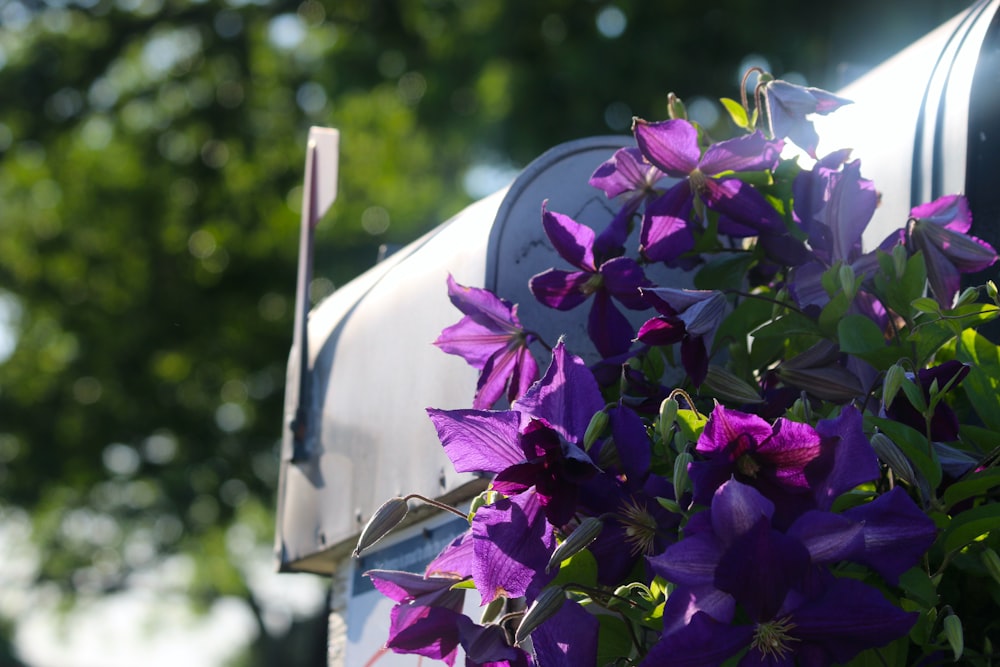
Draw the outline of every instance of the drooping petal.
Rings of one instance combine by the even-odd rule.
[[[459,642],[458,622],[462,615],[450,609],[417,605],[397,605],[391,610],[389,635],[385,646],[397,653],[420,655],[437,660],[441,660],[450,666],[454,664]]]
[[[833,260],[851,261],[860,255],[862,235],[871,220],[878,202],[878,196],[872,181],[860,177],[860,161],[856,160],[845,165],[842,171],[831,174],[831,186],[825,207],[817,214],[817,219],[831,229],[833,245],[831,251]]]
[[[454,465],[457,472],[490,472],[497,473],[524,460],[524,455],[518,444],[521,417],[517,412],[509,411],[496,412],[473,410],[444,410],[428,408],[427,412],[433,423],[447,455]]]
[[[638,147],[646,159],[668,175],[679,177],[685,177],[697,167],[701,154],[698,144],[696,128],[686,120],[676,119],[650,123],[650,122],[636,118],[633,129]]]
[[[616,306],[607,292],[601,291],[596,294],[588,316],[588,335],[598,352],[605,358],[613,357],[627,352],[630,348],[635,335],[632,325]]]
[[[672,345],[682,340],[686,332],[683,322],[678,318],[665,316],[650,319],[641,326],[636,337],[639,341],[649,345],[662,346]]]
[[[910,217],[917,220],[923,220],[959,233],[968,233],[971,227],[972,219],[971,210],[965,197],[961,195],[946,195],[927,203],[919,205],[911,209]]]
[[[751,134],[742,136],[713,144],[707,149],[698,166],[701,171],[707,175],[716,175],[726,171],[761,171],[775,168],[782,149],[782,141],[767,140],[759,130]]]
[[[764,88],[771,134],[776,137],[787,137],[811,156],[815,158],[818,141],[818,136],[811,122],[805,116],[815,113],[824,115],[852,102],[820,89],[800,86],[781,80],[775,80],[766,84]]]
[[[510,401],[518,398],[537,376],[537,366],[531,353],[524,344],[509,343],[489,357],[481,372],[473,402],[473,408],[483,410],[491,408],[506,392]]]
[[[580,270],[588,272],[596,272],[596,267],[593,254],[593,246],[595,238],[595,231],[587,226],[579,223],[566,215],[546,210],[547,201],[542,207],[542,221],[544,230],[554,248],[561,257]]]
[[[452,577],[426,577],[415,573],[391,570],[370,570],[364,573],[380,593],[396,602],[409,602],[420,599],[423,604],[448,607],[457,611],[461,610],[464,593],[460,591],[454,591],[450,588],[459,580]]]
[[[589,285],[595,274],[586,272],[569,272],[557,269],[549,269],[532,277],[529,282],[529,289],[538,301],[551,308],[563,311],[571,310],[586,301],[593,291]]]
[[[449,299],[455,307],[481,325],[496,332],[511,331],[520,328],[520,323],[516,314],[516,307],[488,290],[480,288],[463,286],[456,282],[450,273],[447,278],[447,283]]]
[[[559,341],[553,350],[552,360],[542,379],[534,384],[515,404],[516,409],[527,415],[545,420],[565,441],[576,443],[581,442],[593,415],[604,407],[604,401],[596,381],[583,360],[567,351],[563,342]]]
[[[707,206],[723,215],[735,224],[766,234],[779,234],[785,231],[784,223],[780,215],[775,209],[757,190],[747,183],[734,178],[724,178],[722,179],[708,179],[701,195]],[[736,230],[735,236],[746,236],[745,231]]]
[[[496,501],[493,505],[482,507],[476,513],[472,527],[474,555],[473,579],[485,605],[502,595],[512,598],[524,596],[530,590],[538,591],[551,577],[545,574],[545,569],[555,544],[552,526],[548,523],[536,494],[530,492]]]
[[[687,182],[681,182],[649,204],[643,217],[640,232],[640,253],[650,261],[663,261],[669,264],[685,253],[693,249],[695,243],[691,216],[693,205],[693,196]]]

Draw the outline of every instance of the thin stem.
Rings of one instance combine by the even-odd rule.
[[[779,300],[765,295],[750,293],[735,289],[718,290],[725,294],[739,296],[744,298],[760,300],[784,307],[800,315],[807,316],[804,312],[791,303]]]
[[[746,91],[747,89],[747,84],[751,75],[756,72],[759,76],[765,72],[760,66],[755,66],[748,69],[741,81],[741,85],[740,89],[741,93],[741,100],[743,107],[747,114],[748,119],[751,113],[750,110]]]
[[[413,493],[404,497],[403,500],[408,501],[412,499],[417,499],[422,501],[425,503],[442,510],[450,512],[464,519],[468,520],[468,515],[460,510],[446,504],[431,499],[419,494]]]

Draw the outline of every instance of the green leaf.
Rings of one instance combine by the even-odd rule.
[[[973,508],[955,516],[940,536],[939,541],[947,554],[960,549],[983,535],[1000,528],[1000,503],[993,503]]]
[[[729,114],[732,120],[736,126],[751,131],[752,127],[747,116],[747,112],[740,102],[729,98],[720,98],[720,102]]]
[[[677,417],[676,421],[683,435],[691,442],[695,442],[700,437],[708,418],[692,410],[681,409],[677,411]]]
[[[888,346],[880,328],[870,319],[861,315],[847,315],[841,319],[837,325],[837,333],[841,350],[867,361],[880,370],[885,370],[894,364],[898,359],[904,355],[904,350],[898,346]]]
[[[593,555],[586,549],[575,554],[570,558],[562,562],[558,572],[552,583],[557,586],[573,583],[589,586],[597,586],[597,564]]]
[[[913,300],[910,305],[915,310],[919,312],[931,314],[938,314],[941,312],[941,308],[937,301],[928,297],[920,297]]]
[[[740,253],[735,255],[729,254],[712,257],[694,276],[694,288],[707,290],[716,289],[727,289],[743,283],[750,265],[755,260],[751,253]]]
[[[977,415],[987,427],[995,431],[1000,431],[1000,348],[983,336],[972,330],[966,330],[959,338],[956,350],[956,359],[971,365],[970,372],[960,385],[962,390],[969,399]]]
[[[907,597],[919,603],[925,609],[935,606],[938,600],[938,594],[935,586],[930,576],[919,567],[915,567],[900,575],[899,584],[905,593]]]
[[[990,490],[1000,485],[1000,468],[990,468],[973,473],[969,476],[949,486],[944,493],[942,498],[948,510],[958,503],[973,497],[984,495]]]
[[[601,665],[615,664],[624,657],[629,656],[633,650],[629,628],[623,619],[615,615],[606,613],[597,615],[599,623],[599,632],[596,664]]]

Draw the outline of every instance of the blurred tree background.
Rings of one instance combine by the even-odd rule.
[[[372,264],[382,243],[404,243],[448,217],[555,143],[588,135],[627,132],[632,115],[662,119],[668,91],[680,94],[695,117],[711,125],[721,110],[715,98],[737,95],[739,70],[747,64],[765,63],[776,73],[833,90],[971,4],[966,0],[804,3],[798,0],[689,2],[673,0],[0,0],[0,443],[0,536],[33,544],[20,593],[0,603],[0,664],[17,664],[11,641],[21,612],[43,600],[67,605],[143,586],[171,559],[189,564],[174,591],[200,610],[229,595],[241,599],[259,620],[257,637],[232,663],[242,665],[324,665],[323,610],[275,629],[253,585],[251,562],[269,558],[281,431],[284,368],[291,337],[304,140],[310,125],[336,126],[343,133],[339,200],[318,231],[315,301]]]

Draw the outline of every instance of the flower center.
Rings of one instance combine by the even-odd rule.
[[[782,660],[792,650],[790,644],[801,641],[797,638],[788,636],[788,632],[796,627],[789,615],[784,618],[758,624],[755,630],[753,639],[751,643],[751,649],[755,649],[765,656]]]
[[[696,168],[689,173],[689,183],[693,194],[698,194],[704,191],[707,183],[707,176],[697,168]]]
[[[736,460],[735,464],[738,471],[743,475],[750,478],[756,478],[757,474],[760,470],[760,466],[753,458],[750,454],[743,454]]]
[[[604,279],[602,275],[598,273],[594,273],[580,288],[580,290],[583,294],[588,295],[592,294],[599,290],[604,285]]]
[[[630,552],[634,555],[646,554],[651,556],[654,550],[657,531],[657,521],[646,509],[631,499],[623,504],[620,510],[621,514],[619,520],[625,527],[625,541],[630,545]]]

